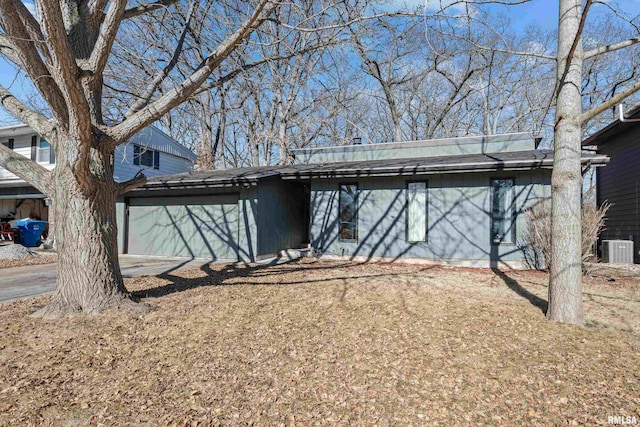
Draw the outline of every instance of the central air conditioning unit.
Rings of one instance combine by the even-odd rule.
[[[634,246],[634,242],[627,240],[604,240],[602,243],[602,257],[604,262],[614,264],[633,264]]]

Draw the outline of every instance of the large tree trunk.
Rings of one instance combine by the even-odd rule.
[[[581,93],[583,51],[581,39],[577,38],[582,12],[582,0],[561,0],[558,41],[558,90],[554,142],[555,146],[552,179],[552,253],[550,265],[549,301],[547,316],[550,320],[575,324],[584,324],[582,305],[581,226],[581,192],[582,186],[581,163],[581,147],[582,135],[580,117],[582,112]]]
[[[100,157],[107,157],[108,153],[102,155],[92,150],[92,155],[96,157],[92,162],[92,174],[87,178],[93,180],[90,186],[84,185],[74,176],[67,157],[62,153],[58,156],[59,162],[53,174],[54,181],[52,199],[56,201],[52,207],[53,215],[56,220],[56,245],[58,257],[57,288],[49,304],[36,312],[34,316],[55,317],[78,312],[96,314],[112,308],[147,310],[146,306],[134,302],[125,288],[118,261],[117,230],[115,205],[117,195],[116,186],[111,179],[110,163],[101,161]],[[68,147],[73,148],[73,144],[63,144]]]

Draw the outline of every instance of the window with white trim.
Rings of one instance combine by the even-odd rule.
[[[37,154],[37,161],[41,163],[53,163],[52,158],[52,152],[53,154],[52,148],[49,142],[41,139],[39,142]]]
[[[406,195],[407,193],[406,208],[406,238],[407,242],[423,242],[427,240],[428,221],[427,208],[427,192],[428,184],[426,180],[422,182],[407,182]]]

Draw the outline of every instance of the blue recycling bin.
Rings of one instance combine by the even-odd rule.
[[[30,220],[22,220],[17,222],[17,225],[20,232],[20,242],[23,246],[28,247],[34,247],[38,246],[38,242],[40,239],[42,234],[45,230],[47,223],[46,221],[34,220],[28,219]]]

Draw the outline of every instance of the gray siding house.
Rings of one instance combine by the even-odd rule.
[[[611,159],[606,168],[598,168],[596,174],[596,189],[598,206],[607,200],[612,204],[607,214],[606,228],[600,236],[600,240],[634,240],[634,263],[640,263],[640,122],[623,122],[616,120],[584,141],[582,146],[596,146],[598,151]],[[630,111],[628,115],[630,119],[640,120],[640,105]]]
[[[172,175],[153,179],[143,187],[130,192],[118,204],[119,242],[122,253],[250,262],[273,256],[284,250],[308,247],[318,256],[344,259],[447,263],[464,265],[521,267],[523,258],[522,235],[526,226],[524,210],[550,196],[551,151],[535,149],[535,140],[529,133],[294,150],[295,161],[292,165],[233,169]],[[603,155],[585,154],[583,160],[597,166],[605,164],[608,159]]]

